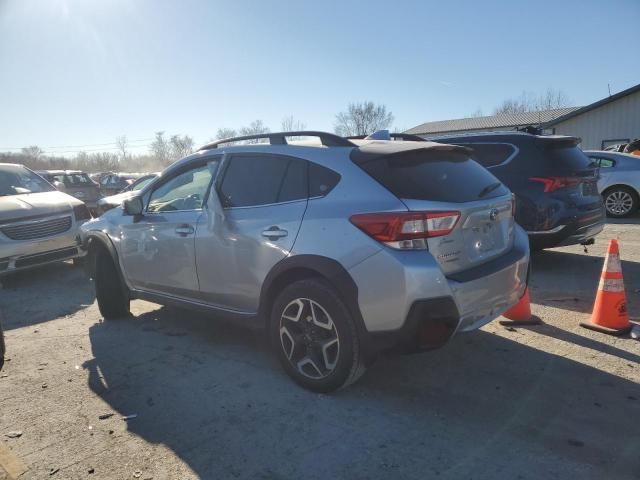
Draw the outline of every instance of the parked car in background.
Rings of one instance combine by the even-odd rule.
[[[47,170],[36,172],[59,190],[77,198],[85,203],[92,213],[96,211],[97,201],[101,198],[99,186],[85,173],[81,171],[63,170]]]
[[[159,173],[150,173],[142,176],[129,185],[124,190],[117,194],[101,198],[98,202],[97,210],[98,216],[107,211],[113,208],[120,206],[125,199],[129,198],[137,192],[142,189],[153,180],[158,177]]]
[[[0,163],[0,276],[24,269],[60,260],[73,259],[83,256],[85,252],[80,247],[79,226],[91,217],[88,208],[82,201],[63,192],[58,191],[40,176],[22,165]]]
[[[473,158],[488,169],[516,194],[516,221],[527,231],[533,250],[576,244],[586,245],[594,242],[595,236],[603,230],[605,221],[605,211],[597,186],[597,167],[578,147],[579,139],[567,136],[543,136],[517,132],[490,132],[437,138],[438,142],[467,146],[473,149]]]
[[[139,174],[121,173],[110,173],[101,177],[99,181],[101,196],[109,196],[120,192],[130,185],[140,176]]]
[[[332,391],[355,381],[378,352],[389,349],[420,351],[440,347],[456,333],[474,330],[491,321],[519,301],[525,290],[528,277],[529,246],[525,232],[514,222],[512,193],[488,171],[469,158],[467,148],[426,142],[405,141],[351,140],[323,132],[288,132],[247,136],[206,145],[197,153],[171,164],[158,179],[116,208],[82,225],[83,243],[89,251],[88,267],[93,272],[99,309],[107,320],[127,315],[131,298],[231,314],[239,318],[263,318],[277,356],[288,374],[303,387],[320,392]],[[287,143],[294,136],[319,137],[320,142]],[[232,142],[268,138],[269,144],[238,145]]]
[[[640,207],[640,157],[632,154],[620,153],[605,151],[585,151],[584,153],[599,166],[600,177],[598,181],[598,188],[602,195],[608,216],[621,218],[630,216],[637,212]]]

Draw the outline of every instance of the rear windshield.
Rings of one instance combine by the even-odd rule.
[[[421,150],[413,150],[379,157],[359,164],[368,174],[399,198],[404,199],[427,200],[459,203],[500,196],[508,193],[508,189],[501,184],[491,173],[463,153]]]
[[[548,168],[557,169],[565,173],[576,173],[595,168],[596,166],[594,161],[588,157],[577,147],[559,148],[551,147],[547,147],[545,153]]]
[[[59,180],[57,175],[54,177],[55,179],[63,182],[67,186],[80,187],[84,187],[95,186],[94,182],[90,179],[88,175],[84,173],[72,173],[70,174],[61,175]]]

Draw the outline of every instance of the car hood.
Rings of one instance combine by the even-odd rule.
[[[0,197],[0,223],[5,223],[7,222],[51,215],[58,213],[63,213],[71,211],[74,205],[82,204],[82,202],[69,195],[59,191],[52,191],[50,192],[34,193],[17,195],[3,196]]]
[[[99,204],[105,204],[119,206],[123,201],[128,199],[132,197],[138,193],[138,191],[128,191],[117,194],[105,197],[99,200]]]

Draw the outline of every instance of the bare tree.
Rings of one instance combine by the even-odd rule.
[[[484,115],[482,110],[479,106],[474,113],[473,111],[472,115],[471,113],[471,118],[476,118],[485,116]]]
[[[544,110],[560,108],[569,106],[571,102],[565,93],[561,90],[555,90],[550,88],[543,94],[537,96],[531,92],[522,92],[519,98],[510,98],[503,101],[501,105],[494,110],[494,115],[520,113]]]
[[[150,147],[151,151],[159,165],[165,166],[169,163],[170,155],[170,147],[169,143],[165,137],[165,131],[160,131],[156,132],[154,141],[151,143]]]
[[[281,126],[281,130],[284,132],[298,131],[302,131],[306,129],[306,125],[303,121],[296,120],[292,115],[282,118]]]
[[[537,106],[539,110],[544,110],[560,108],[564,107],[569,106],[571,102],[565,92],[559,89],[555,90],[551,88],[548,88],[547,91],[539,96]]]
[[[367,101],[362,103],[355,103],[349,104],[346,112],[341,112],[336,115],[336,121],[334,125],[335,132],[339,135],[343,136],[362,135],[367,135],[379,130],[388,128],[393,122],[394,118],[391,112],[388,112],[384,105],[376,105],[371,101]]]
[[[176,160],[187,156],[193,153],[193,148],[194,142],[193,138],[186,135],[181,136],[179,135],[173,135],[169,140],[172,160]]]
[[[231,138],[238,136],[236,130],[231,128],[218,128],[215,139],[220,140],[224,139]]]
[[[38,146],[33,146],[26,147],[21,149],[22,154],[24,155],[30,160],[34,162],[37,162],[44,153],[42,149]]]
[[[261,120],[255,120],[248,126],[240,128],[240,135],[244,136],[249,135],[254,135],[258,134],[269,133],[270,129],[264,125]],[[259,143],[258,139],[253,140],[248,140],[247,143]]]
[[[127,151],[128,145],[128,143],[126,135],[121,135],[116,138],[116,146],[118,150],[118,153],[120,161],[122,162],[126,161],[128,155]]]

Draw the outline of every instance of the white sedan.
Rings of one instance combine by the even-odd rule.
[[[600,168],[600,178],[598,182],[598,190],[602,194],[607,214],[612,217],[628,217],[637,212],[640,206],[640,156],[622,153],[603,151],[583,151],[587,156],[598,164]]]

